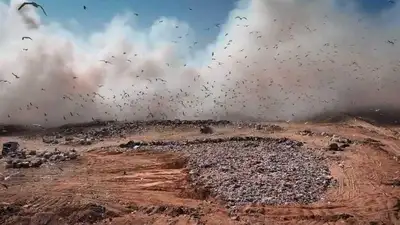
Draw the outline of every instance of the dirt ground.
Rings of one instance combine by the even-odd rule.
[[[380,127],[358,120],[353,120],[345,123],[327,124],[303,124],[275,123],[285,129],[272,132],[251,128],[231,127],[227,126],[215,127],[216,133],[210,135],[202,134],[196,129],[181,129],[177,127],[166,128],[162,130],[149,128],[146,132],[121,138],[111,138],[92,145],[74,147],[82,156],[76,161],[63,162],[60,166],[43,166],[39,168],[19,169],[10,169],[21,172],[5,181],[9,189],[0,186],[0,224],[164,224],[306,224],[400,224],[400,187],[390,182],[400,178],[400,127]],[[251,135],[275,137],[286,137],[304,142],[306,146],[314,148],[317,153],[327,155],[332,175],[338,183],[329,189],[323,199],[313,204],[305,205],[263,206],[255,205],[243,206],[234,212],[217,199],[210,197],[207,191],[190,187],[188,180],[188,172],[185,168],[185,159],[176,154],[151,151],[120,151],[119,144],[132,140],[173,140],[194,139],[202,137],[239,136]],[[330,152],[325,149],[330,139],[321,132],[338,135],[359,142],[339,152]],[[23,146],[32,149],[52,149],[54,145],[43,143],[41,138],[34,139],[21,136],[2,137],[0,142],[17,141]],[[314,134],[310,136],[298,134],[303,129],[310,129]],[[60,150],[72,148],[66,145],[56,145]],[[2,174],[11,173],[2,166],[0,170]]]

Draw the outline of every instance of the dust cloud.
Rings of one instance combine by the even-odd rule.
[[[260,0],[244,1],[230,13],[215,42],[204,49],[197,49],[194,33],[187,23],[167,18],[161,18],[145,31],[136,29],[135,21],[141,19],[131,14],[117,15],[103,30],[84,37],[71,31],[56,23],[45,23],[41,22],[42,12],[29,6],[19,12],[15,10],[22,1],[18,0],[8,4],[0,3],[0,81],[0,123],[31,124],[35,123],[48,126],[89,121],[93,119],[139,120],[154,119],[174,119],[291,120],[307,118],[327,111],[344,112],[362,108],[377,110],[382,107],[399,108],[400,52],[398,21],[400,9],[396,7],[377,18],[363,17],[350,7],[343,11],[336,10],[331,1]],[[22,38],[28,35],[32,40]]]

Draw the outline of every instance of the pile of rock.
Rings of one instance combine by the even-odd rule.
[[[48,151],[37,152],[34,150],[29,151],[25,149],[20,149],[18,142],[8,142],[3,144],[2,156],[4,160],[6,168],[24,168],[39,167],[43,164],[49,162],[53,162],[51,163],[65,161],[74,160],[78,158],[77,152],[73,149],[66,152],[62,152],[56,149],[52,152]]]
[[[92,143],[98,139],[87,137],[75,137],[67,136],[69,137],[65,137],[65,139],[64,144],[71,145],[89,145],[94,144]]]
[[[193,141],[191,145],[176,145],[171,148],[164,146],[155,146],[151,149],[165,151],[173,151],[184,153],[189,157],[188,166],[191,182],[194,187],[200,187],[209,191],[211,195],[225,201],[230,205],[254,203],[273,204],[304,203],[308,203],[319,200],[332,181],[329,170],[321,156],[314,155],[312,151],[305,149],[300,142],[284,138],[279,139],[267,138],[234,138],[224,142],[212,142],[197,144]]]
[[[76,145],[91,145],[94,141],[96,139],[87,137],[83,137],[77,136],[79,137],[66,136],[63,140],[63,136],[59,135],[61,134],[57,134],[53,136],[44,136],[42,139],[44,143],[49,144],[57,144]]]
[[[346,138],[340,137],[336,135],[333,135],[328,146],[328,150],[335,151],[342,151],[346,148],[350,146],[353,142],[352,140]]]
[[[152,120],[150,121],[135,121],[129,122],[103,121],[95,121],[90,123],[82,124],[73,124],[65,125],[59,128],[57,128],[56,132],[61,135],[66,136],[73,136],[77,139],[86,139],[84,138],[95,140],[103,139],[109,137],[118,137],[125,136],[132,133],[139,133],[145,131],[152,126],[164,128],[167,127],[189,127],[212,126],[221,126],[233,124],[231,122],[224,120]],[[49,133],[49,136],[55,136],[55,133]],[[79,137],[85,137],[83,138],[77,138]]]
[[[236,126],[238,128],[249,128],[253,129],[253,128],[260,131],[277,132],[279,132],[284,130],[286,129],[278,125],[274,124],[259,123],[253,122],[247,122],[239,121],[237,122],[232,122],[232,125]]]
[[[186,145],[190,146],[193,145],[217,143],[230,142],[257,142],[264,141],[268,142],[270,141],[274,141],[278,143],[292,143],[293,145],[302,146],[303,144],[302,142],[292,141],[286,138],[274,138],[258,136],[230,136],[232,137],[212,138],[200,138],[192,140],[168,141],[169,140],[151,141],[129,141],[126,143],[120,144],[119,147],[124,148],[135,148],[135,146],[153,146],[151,147],[160,146],[167,146],[171,147],[179,145]]]

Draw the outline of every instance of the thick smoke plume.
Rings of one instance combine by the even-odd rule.
[[[101,119],[135,120],[154,119],[226,119],[289,120],[304,118],[327,111],[349,111],[359,108],[400,107],[399,89],[400,49],[398,22],[400,7],[393,8],[378,18],[363,18],[351,9],[341,12],[334,8],[331,1],[259,0],[252,0],[231,12],[215,43],[202,50],[196,50],[196,37],[188,25],[175,19],[160,18],[145,32],[135,29],[135,23],[139,18],[132,15],[117,15],[104,30],[84,38],[65,29],[58,23],[45,24],[41,20],[42,13],[28,6],[20,12],[16,10],[21,0],[8,4],[0,3],[0,80],[6,80],[0,83],[0,123],[30,124],[35,123],[50,126]],[[20,40],[24,36],[29,36],[33,40]]]

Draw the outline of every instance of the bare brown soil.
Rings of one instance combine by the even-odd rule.
[[[170,140],[193,139],[210,135],[200,133],[198,129],[166,128],[162,130],[148,129],[145,133],[125,137],[121,139],[111,138],[89,146],[75,147],[82,156],[76,161],[65,162],[59,166],[43,166],[39,168],[21,169],[19,174],[4,182],[9,188],[0,187],[0,224],[163,224],[372,224],[400,224],[400,187],[390,183],[400,177],[400,127],[378,127],[365,122],[355,120],[339,124],[277,124],[285,129],[272,132],[250,128],[216,127],[216,133],[212,137],[225,136],[250,135],[280,137],[286,137],[305,142],[307,146],[313,147],[318,154],[323,154],[328,157],[332,175],[337,181],[337,185],[329,189],[322,200],[310,205],[262,206],[255,205],[240,207],[237,212],[233,212],[217,199],[211,198],[206,190],[190,187],[187,180],[188,172],[185,168],[186,159],[176,154],[151,151],[123,151],[117,146],[129,140]],[[319,134],[323,132],[334,134],[354,140],[358,144],[352,145],[341,152],[330,152],[325,149],[329,141],[328,137]],[[0,138],[0,142],[16,140],[24,147],[31,149],[51,149],[55,147],[44,143],[39,139],[9,136]],[[315,133],[310,136],[302,135],[297,132],[308,128]],[[1,165],[0,172],[6,175],[6,169]],[[70,146],[58,145],[59,150]]]

